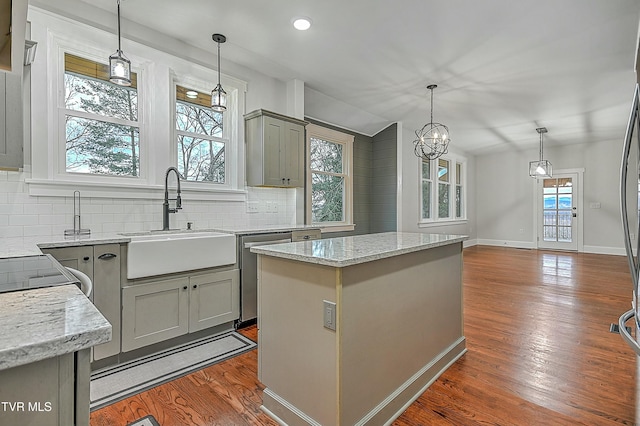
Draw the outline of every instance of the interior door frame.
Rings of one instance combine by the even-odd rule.
[[[576,168],[574,169],[564,169],[554,170],[554,176],[559,175],[572,173],[577,175],[577,198],[576,202],[577,210],[577,222],[576,226],[577,234],[577,252],[584,252],[584,198],[583,194],[584,180],[584,168]],[[542,211],[542,197],[540,197],[540,187],[542,179],[535,179],[533,185],[533,204],[534,208],[533,221],[533,245],[536,249],[540,248],[538,237],[539,233],[538,226],[540,226]]]

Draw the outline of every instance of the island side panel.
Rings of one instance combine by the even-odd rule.
[[[462,243],[443,246],[343,268],[343,278],[341,312],[341,353],[340,390],[342,411],[340,424],[355,424],[368,415],[368,421],[362,424],[381,424],[393,416],[450,362],[465,352],[462,317]],[[378,405],[411,381],[415,380],[404,392],[399,394],[384,407]]]
[[[325,425],[336,424],[337,414],[337,339],[336,332],[323,327],[323,300],[336,302],[336,289],[339,272],[336,268],[261,255],[258,255],[258,335],[259,379],[267,387],[263,396],[263,406],[291,426],[306,423],[292,415],[283,400],[318,423]]]

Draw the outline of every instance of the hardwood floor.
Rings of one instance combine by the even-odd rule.
[[[636,358],[618,334],[608,332],[610,323],[617,323],[618,315],[630,308],[631,290],[630,278],[625,257],[475,246],[464,250],[464,320],[468,352],[452,366],[393,423],[397,426],[440,425],[597,425],[636,424]],[[123,425],[151,413],[164,426],[191,425],[277,425],[259,410],[263,386],[257,381],[257,354],[255,350],[155,388],[91,413],[91,426]],[[253,327],[241,332],[256,340],[257,330]]]

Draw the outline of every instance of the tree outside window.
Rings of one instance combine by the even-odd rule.
[[[228,141],[224,136],[223,113],[213,111],[210,107],[211,102],[210,95],[180,86],[176,86],[176,116],[178,169],[183,179],[190,181],[206,182],[224,184],[226,175],[225,164],[225,147]]]
[[[65,172],[104,175],[139,177],[140,173],[139,143],[140,139],[138,117],[137,75],[132,73],[132,87],[122,87],[109,82],[107,65],[65,53],[65,73],[64,77],[65,89],[65,130],[66,140]]]
[[[351,223],[352,201],[352,187],[350,171],[352,170],[352,152],[353,136],[319,126],[310,124],[307,128],[308,176],[307,180],[308,206],[307,219],[308,223]]]

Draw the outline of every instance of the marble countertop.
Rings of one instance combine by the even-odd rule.
[[[59,286],[0,294],[2,306],[0,310],[0,370],[6,369],[73,352],[112,340],[112,326],[76,285],[63,285]]]
[[[454,235],[386,232],[388,233],[369,234],[347,237],[341,237],[318,240],[253,247],[251,251],[255,253],[305,262],[336,267],[344,267],[413,252],[465,241],[469,237],[462,235]]]
[[[121,234],[111,233],[97,233],[86,236],[79,236],[65,237],[62,235],[58,236],[36,237],[13,237],[3,238],[0,247],[0,258],[34,255],[42,254],[40,248],[54,248],[115,243],[125,243],[130,242],[130,238]]]
[[[320,229],[321,227],[317,225],[268,225],[266,226],[249,226],[227,227],[218,229],[214,229],[219,232],[224,232],[233,233],[237,235],[244,235],[261,234],[270,233],[287,232],[301,230]]]

